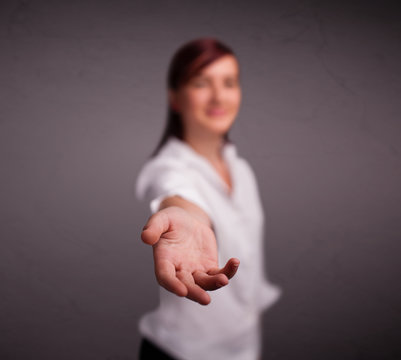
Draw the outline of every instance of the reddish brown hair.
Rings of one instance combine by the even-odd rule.
[[[227,55],[235,55],[231,48],[214,38],[201,38],[189,42],[180,47],[174,55],[170,63],[167,79],[167,83],[168,89],[174,91],[178,90],[181,86],[186,84],[190,79],[199,74],[202,69],[221,57]],[[181,140],[183,139],[183,128],[181,116],[171,108],[169,103],[168,108],[167,124],[158,145],[152,155],[155,156],[161,148],[167,141],[169,137],[174,136]],[[228,133],[224,137],[228,142]]]

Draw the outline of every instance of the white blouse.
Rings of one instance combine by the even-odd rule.
[[[236,147],[231,143],[223,145],[222,154],[231,175],[232,192],[207,159],[199,154],[184,142],[171,136],[158,154],[144,165],[138,177],[136,187],[136,195],[141,200],[147,199],[150,203],[150,212],[155,213],[163,199],[169,196],[178,195],[202,208],[210,217],[216,237],[219,254],[219,266],[224,265],[232,256],[240,259],[240,268],[228,285],[218,290],[209,292],[211,303],[205,307],[185,298],[181,298],[160,287],[160,305],[156,310],[143,316],[139,325],[141,334],[178,359],[189,360],[202,360],[207,359],[220,360],[255,360],[260,354],[260,338],[259,319],[261,311],[267,308],[277,301],[281,293],[280,289],[267,281],[264,276],[263,257],[263,235],[264,217],[256,180],[253,172],[248,163],[237,155]]]

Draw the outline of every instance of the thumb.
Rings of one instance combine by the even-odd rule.
[[[162,234],[169,230],[169,220],[166,214],[162,212],[157,212],[150,217],[145,225],[141,234],[141,238],[143,242],[150,245],[154,245],[160,238]]]

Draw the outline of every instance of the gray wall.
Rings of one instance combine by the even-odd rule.
[[[141,314],[157,305],[157,288],[152,269],[151,249],[140,242],[139,232],[149,214],[147,204],[139,204],[134,197],[134,182],[139,170],[159,138],[164,124],[166,97],[164,87],[167,64],[174,50],[185,41],[199,36],[217,36],[236,49],[241,65],[244,103],[232,134],[240,153],[250,161],[258,177],[267,216],[266,260],[269,277],[284,288],[283,300],[264,315],[264,359],[393,359],[401,357],[397,334],[400,327],[401,170],[400,163],[401,141],[401,44],[400,13],[395,1],[358,1],[326,2],[285,0],[268,2],[224,1],[7,1],[0,1],[0,227],[0,359],[114,359],[135,359],[139,342],[137,322]]]

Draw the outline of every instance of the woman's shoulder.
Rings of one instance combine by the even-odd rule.
[[[170,138],[168,140],[157,153],[157,154],[147,160],[140,169],[136,181],[136,190],[137,194],[144,194],[150,185],[161,182],[182,183],[187,176],[188,166],[188,157],[184,148],[178,139]]]
[[[170,136],[154,157],[154,159],[174,159],[178,162],[183,162],[188,161],[189,158],[193,157],[195,153],[193,149],[185,142],[179,139],[174,136]]]
[[[170,137],[157,153],[157,154],[148,159],[142,166],[142,171],[144,171],[153,168],[181,167],[184,163],[185,158],[183,150],[179,140],[172,137]]]

